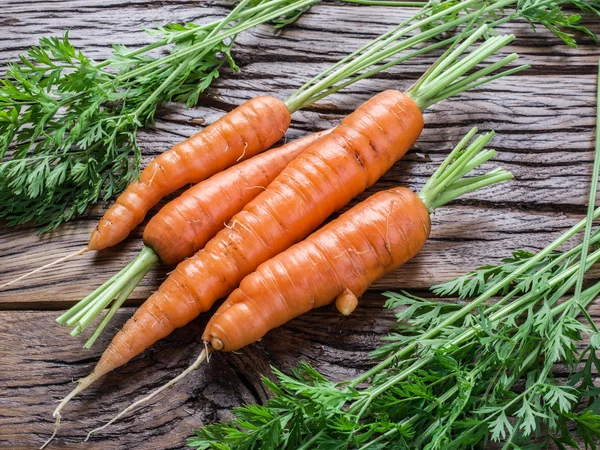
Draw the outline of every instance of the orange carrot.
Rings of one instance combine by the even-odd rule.
[[[401,187],[377,193],[353,208],[306,239],[259,266],[257,271],[246,277],[212,317],[202,337],[213,349],[227,351],[237,350],[262,338],[267,332],[312,309],[324,306],[336,299],[336,306],[345,315],[350,314],[358,304],[357,298],[361,296],[374,281],[405,263],[421,250],[430,233],[430,221],[427,207],[417,195],[408,189]]]
[[[466,173],[494,156],[496,151],[482,149],[493,138],[493,132],[481,136],[463,151],[466,144],[477,131],[473,129],[459,144],[417,195],[407,188],[399,187],[377,193],[349,210],[307,238],[259,266],[255,272],[247,276],[215,313],[209,322],[203,335],[203,340],[216,350],[233,351],[259,340],[269,331],[314,308],[325,306],[335,300],[337,309],[344,315],[352,313],[358,304],[358,299],[375,281],[404,264],[421,250],[430,234],[430,213],[438,207],[474,190],[511,178],[511,174],[501,169],[496,169],[483,176],[463,178]]]
[[[209,309],[217,299],[227,295],[238,286],[243,277],[255,270],[257,266],[306,236],[317,227],[332,213],[370,186],[400,158],[418,138],[423,126],[423,119],[418,106],[406,95],[397,91],[385,91],[372,98],[347,117],[329,134],[314,144],[286,167],[267,189],[250,202],[196,255],[180,263],[158,290],[141,306],[112,341],[91,375],[82,380],[82,385],[86,385],[129,360],[157,341]]]
[[[282,137],[290,124],[290,114],[284,102],[274,97],[262,96],[249,100],[198,133],[171,148],[150,162],[140,175],[140,179],[130,185],[118,198],[105,214],[92,234],[88,246],[88,250],[101,250],[121,242],[144,218],[147,212],[166,195],[188,184],[197,183],[241,160],[251,157],[268,148]]]
[[[180,263],[155,294],[151,296],[115,336],[91,374],[79,381],[77,386],[59,405],[53,414],[59,421],[61,411],[69,400],[105,374],[125,363],[158,340],[193,320],[198,314],[209,309],[216,300],[231,293],[243,279],[261,264],[307,236],[331,214],[374,183],[409,149],[419,136],[423,127],[422,109],[450,96],[526,67],[515,68],[495,75],[489,73],[515,60],[518,56],[512,55],[487,68],[465,75],[475,66],[514,39],[514,36],[493,36],[464,59],[458,59],[470,45],[488,31],[484,25],[464,41],[446,52],[435,65],[405,93],[390,90],[377,94],[344,119],[330,134],[320,139],[285,168],[266,190],[249,203],[196,255]]]

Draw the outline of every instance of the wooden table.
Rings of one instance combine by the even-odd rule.
[[[505,27],[519,37],[512,47],[532,69],[441,103],[426,111],[426,128],[416,147],[365,195],[399,184],[418,189],[452,147],[472,126],[498,132],[493,143],[499,154],[495,161],[514,173],[516,180],[476,193],[439,210],[432,216],[433,235],[419,256],[401,269],[375,284],[349,319],[329,307],[309,313],[270,333],[263,341],[234,354],[215,354],[206,366],[135,415],[122,420],[83,446],[84,432],[106,421],[126,404],[162,384],[189,365],[201,348],[201,334],[208,314],[171,335],[73,401],[64,414],[64,424],[52,448],[115,449],[119,448],[180,449],[192,429],[208,422],[229,418],[229,408],[248,402],[260,402],[268,398],[259,376],[269,373],[269,364],[284,369],[304,359],[335,380],[350,377],[370,366],[369,351],[377,346],[394,318],[382,306],[381,290],[406,288],[423,293],[427,287],[487,263],[497,262],[515,248],[540,249],[584,214],[591,170],[595,108],[596,66],[600,48],[588,40],[578,49],[570,49],[544,30],[535,35],[525,23]],[[53,321],[61,310],[74,303],[132,258],[141,247],[141,226],[123,245],[96,255],[86,255],[0,293],[0,448],[34,448],[50,435],[54,403],[72,389],[74,380],[88,374],[114,331],[159,284],[170,268],[160,267],[150,274],[118,315],[111,328],[92,350],[82,350],[82,339],[73,338]],[[189,110],[173,104],[160,111],[156,125],[140,134],[144,162],[198,130],[200,123],[209,124],[244,100],[266,93],[284,98],[313,75],[408,15],[404,9],[342,5],[317,5],[296,24],[280,32],[264,25],[241,35],[234,54],[242,73],[225,73],[209,90],[199,107]],[[29,1],[4,0],[0,14],[0,68],[42,37],[70,29],[71,41],[93,59],[107,57],[112,41],[134,46],[152,41],[139,28],[172,22],[203,22],[217,18],[226,11],[224,2],[133,0],[124,3],[115,0]],[[83,246],[106,206],[101,205],[53,233],[39,237],[34,230],[0,227],[0,283]],[[288,139],[331,126],[374,93],[386,88],[406,89],[433,60],[430,56],[392,69],[294,115]]]

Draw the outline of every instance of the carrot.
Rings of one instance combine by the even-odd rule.
[[[430,233],[430,213],[438,207],[462,195],[511,178],[511,174],[502,169],[496,169],[482,176],[463,178],[466,173],[496,155],[495,151],[482,149],[493,138],[493,132],[479,137],[464,149],[477,130],[473,129],[455,148],[418,195],[406,188],[399,187],[377,193],[354,207],[307,238],[260,265],[255,272],[244,278],[239,286],[218,309],[209,322],[203,335],[205,348],[193,364],[180,375],[146,397],[136,402],[117,415],[108,423],[90,433],[103,429],[137,406],[149,400],[197,368],[208,355],[210,350],[233,351],[259,340],[270,330],[309,310],[327,305],[335,300],[337,309],[347,316],[358,306],[358,299],[374,281],[399,267],[420,252]]]
[[[117,294],[119,300],[115,300],[112,307],[94,333],[84,346],[88,348],[92,345],[105,327],[110,319],[136,286],[159,259],[166,264],[174,265],[201,249],[224,225],[236,213],[255,197],[296,157],[317,140],[330,131],[326,130],[303,137],[275,149],[262,153],[219,173],[189,189],[180,196],[163,207],[146,225],[143,238],[145,246],[137,257],[120,272],[59,317],[57,321],[63,325],[77,325],[72,334],[77,335],[91,324],[97,314],[109,304]]]
[[[217,299],[229,295],[246,275],[250,274],[261,264],[310,234],[330,215],[374,183],[409,149],[419,136],[423,127],[423,119],[419,105],[411,96],[423,104],[431,104],[436,97],[429,97],[427,93],[429,89],[441,98],[445,98],[445,92],[456,92],[456,85],[464,87],[462,80],[439,76],[432,69],[406,94],[392,90],[377,94],[344,119],[332,132],[315,143],[285,168],[269,187],[250,202],[194,256],[180,263],[158,290],[142,305],[115,336],[90,376],[83,379],[82,384],[86,385],[126,362],[175,329],[185,325],[212,306]],[[486,51],[480,59],[476,49],[468,58],[471,64],[477,64],[495,50],[505,45],[514,38],[498,36],[490,39],[480,47]],[[467,46],[463,44],[457,48],[461,53],[451,52],[451,61],[441,57],[434,70],[445,64],[449,72],[453,72],[452,61],[466,72],[470,69],[456,59]],[[483,26],[477,33],[464,42],[469,44],[488,30]],[[443,89],[435,89],[436,83],[442,84]],[[483,73],[488,74],[487,68],[482,68]],[[477,73],[468,77],[477,79]]]
[[[136,226],[142,222],[147,212],[166,195],[188,184],[197,183],[222,170],[267,149],[282,137],[290,124],[290,114],[284,102],[274,97],[261,96],[249,100],[204,129],[155,158],[140,174],[140,179],[129,185],[104,215],[90,237],[88,250],[101,250],[121,242]]]
[[[255,272],[247,276],[215,313],[209,322],[202,339],[215,350],[230,351],[237,350],[262,338],[267,332],[312,309],[324,306],[334,301],[338,310],[347,316],[358,306],[358,299],[374,282],[402,265],[419,253],[429,236],[431,228],[430,213],[438,207],[467,193],[512,177],[510,173],[498,168],[482,176],[463,179],[464,174],[496,155],[494,150],[481,150],[493,138],[493,132],[479,137],[463,152],[463,147],[476,132],[475,127],[459,144],[418,195],[406,188],[399,187],[377,193],[349,210],[304,240],[259,266]]]
[[[317,227],[331,214],[374,183],[384,173],[409,149],[419,136],[423,127],[423,119],[418,106],[409,96],[397,91],[386,91],[375,96],[349,115],[329,134],[310,147],[287,166],[268,188],[249,203],[194,256],[180,263],[158,290],[143,304],[117,334],[101,358],[90,378],[95,379],[123,364],[157,341],[209,309],[217,299],[227,295],[238,286],[243,277],[255,270],[257,266],[306,236]]]
[[[375,280],[396,269],[417,254],[426,242],[430,232],[430,220],[427,208],[417,195],[407,188],[400,187],[375,194],[304,240],[259,266],[257,271],[247,276],[212,317],[203,335],[203,340],[207,342],[216,350],[230,351],[239,349],[262,338],[267,332],[312,309],[324,306],[335,300],[339,310],[345,315],[350,314],[358,304],[357,298],[361,296]]]
[[[107,373],[122,365],[154,343],[195,318],[202,312],[208,310],[217,299],[227,295],[236,288],[244,276],[254,271],[259,264],[274,256],[307,235],[332,213],[370,185],[407,151],[418,137],[423,127],[423,119],[417,104],[406,95],[396,91],[385,91],[372,98],[348,116],[328,135],[320,139],[286,167],[267,189],[248,204],[194,256],[180,263],[158,290],[142,305],[115,336],[91,374],[79,381],[77,386],[58,406],[54,415],[59,420],[60,412],[70,399]]]

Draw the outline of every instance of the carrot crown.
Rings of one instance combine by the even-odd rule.
[[[513,177],[511,173],[501,168],[497,168],[483,175],[464,178],[468,173],[477,168],[496,155],[496,151],[484,148],[494,136],[494,132],[492,131],[478,137],[465,148],[468,143],[478,131],[475,126],[456,146],[450,154],[439,167],[420,191],[419,196],[430,212],[443,205],[459,197],[487,186],[507,180]]]
[[[474,68],[502,48],[514,40],[514,35],[498,36],[490,37],[483,43],[461,58],[467,49],[480,38],[487,35],[490,29],[486,24],[472,32],[470,25],[461,35],[465,40],[457,40],[415,84],[405,92],[412,98],[422,110],[442,100],[491,81],[529,68],[528,64],[506,70],[502,72],[492,75],[491,74],[518,59],[518,55],[513,53],[490,65],[468,74]]]
[[[76,336],[91,325],[100,312],[112,302],[110,309],[85,344],[83,348],[90,348],[115,314],[142,279],[159,260],[158,256],[151,248],[144,246],[141,252],[126,266],[119,272],[55,320],[61,325],[74,326],[71,335]]]

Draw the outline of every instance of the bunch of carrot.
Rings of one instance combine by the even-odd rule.
[[[314,78],[284,101],[269,96],[253,98],[208,127],[154,159],[105,214],[91,236],[88,246],[73,255],[104,249],[122,242],[164,196],[186,185],[196,184],[152,218],[144,230],[144,250],[125,268],[56,320],[74,328],[72,335],[81,334],[108,305],[110,309],[85,346],[90,347],[131,292],[155,263],[178,264],[174,271],[115,336],[91,374],[82,379],[54,411],[57,430],[61,412],[70,399],[102,377],[208,309],[221,297],[228,297],[210,321],[203,335],[205,347],[193,365],[172,381],[119,414],[113,421],[187,375],[206,359],[210,351],[233,351],[257,341],[268,331],[309,310],[334,302],[341,314],[352,314],[360,297],[373,282],[419,253],[430,233],[430,212],[462,195],[512,177],[500,168],[481,176],[464,177],[496,154],[484,148],[494,135],[490,133],[471,141],[477,130],[467,134],[418,194],[401,187],[376,194],[318,231],[313,232],[332,214],[373,184],[416,142],[424,126],[422,111],[437,102],[487,82],[525,69],[525,65],[495,73],[518,58],[515,53],[480,69],[475,68],[510,42],[513,36],[489,36],[489,27],[472,25],[516,1],[501,0],[474,11],[469,8],[479,4],[478,0],[465,0],[436,11],[432,5]],[[333,129],[305,137],[272,150],[266,151],[284,136],[291,121],[291,114],[357,81],[411,57],[449,45],[450,49],[405,93],[390,89],[371,98]],[[414,50],[414,46],[464,24],[467,28],[460,34]],[[483,36],[488,38],[471,53],[466,51]],[[416,29],[424,30],[416,35],[409,34]]]
[[[197,183],[241,160],[265,150],[282,137],[290,122],[290,114],[364,77],[456,40],[457,36],[413,50],[414,46],[508,4],[514,0],[501,0],[481,11],[469,12],[468,8],[478,0],[468,0],[440,11],[427,16],[427,8],[334,65],[304,85],[285,102],[273,97],[259,97],[244,104],[207,128],[169,150],[148,165],[141,174],[140,180],[130,185],[100,221],[85,250],[101,250],[121,242],[144,218],[147,212],[165,195],[190,183]],[[144,232],[144,248],[135,260],[56,320],[60,323],[74,328],[71,335],[77,335],[87,328],[102,311],[110,305],[109,311],[84,346],[90,347],[134,288],[159,259],[164,263],[174,265],[197,252],[237,213],[278,175],[288,162],[306,149],[316,135],[277,151],[288,156],[273,165],[272,156],[257,156],[243,165],[237,165],[201,184],[163,208],[147,225]],[[379,61],[412,49],[386,65],[374,65]],[[302,238],[322,222],[322,217],[296,239]],[[256,171],[268,166],[268,171],[259,179]],[[241,194],[230,199],[233,185]],[[428,31],[412,36],[412,31],[422,28]],[[215,292],[208,304],[225,293]],[[448,23],[438,21],[460,14]],[[224,192],[225,202],[215,199]],[[282,249],[292,244],[293,240],[283,245]],[[360,191],[354,191],[346,202]]]
[[[429,234],[429,211],[462,194],[510,177],[505,171],[496,171],[471,181],[461,179],[465,174],[494,155],[490,150],[478,153],[492,136],[482,137],[462,152],[474,132],[467,136],[418,197],[405,189],[396,189],[374,197],[296,246],[290,247],[310,234],[330,215],[378,180],[417,140],[423,127],[421,110],[438,101],[486,82],[525,69],[523,66],[490,75],[518,58],[515,53],[471,74],[471,70],[512,40],[512,36],[491,37],[470,53],[464,55],[471,45],[488,33],[488,27],[476,28],[468,27],[451,47],[417,83],[405,93],[389,90],[376,95],[347,117],[329,133],[316,139],[295,157],[267,187],[249,202],[211,239],[191,233],[194,237],[177,237],[191,248],[206,243],[201,251],[180,263],[155,294],[151,296],[117,334],[90,375],[80,380],[77,386],[60,404],[54,413],[58,426],[61,411],[70,399],[105,374],[125,363],[155,342],[210,308],[218,298],[232,294],[212,319],[204,335],[205,342],[214,350],[234,350],[255,341],[270,329],[311,308],[325,304],[335,298],[339,310],[348,315],[356,306],[357,299],[373,280],[403,263],[419,251]],[[231,113],[233,117],[246,117],[239,126],[248,131],[249,137],[231,132],[233,118],[226,116],[195,139],[205,141],[216,140],[221,151],[228,152],[230,162],[268,147],[275,135],[289,124],[289,113],[313,98],[298,93],[285,103],[275,100],[255,99]],[[126,233],[113,232],[113,223],[124,217],[127,225],[144,218],[131,211],[143,210],[186,176],[177,161],[191,161],[193,146],[181,145],[169,151],[145,170],[140,181],[127,190],[106,215],[94,237],[114,236],[113,243],[123,238]],[[170,206],[171,210],[180,213],[189,199],[197,202],[194,192],[210,193],[211,179],[183,196],[178,206]],[[72,321],[87,320],[99,311],[97,304],[87,311],[84,307],[67,318]],[[119,290],[114,280],[92,295],[110,300]],[[257,107],[269,108],[270,115],[260,131]],[[302,271],[313,276],[299,284],[290,281]],[[134,280],[142,273],[134,261],[128,269]],[[186,374],[207,356],[206,349]],[[460,20],[470,21],[476,16],[466,13]],[[168,214],[159,219],[169,226],[169,221]],[[174,170],[178,177],[167,176],[169,168]],[[351,257],[339,258],[347,249]]]

